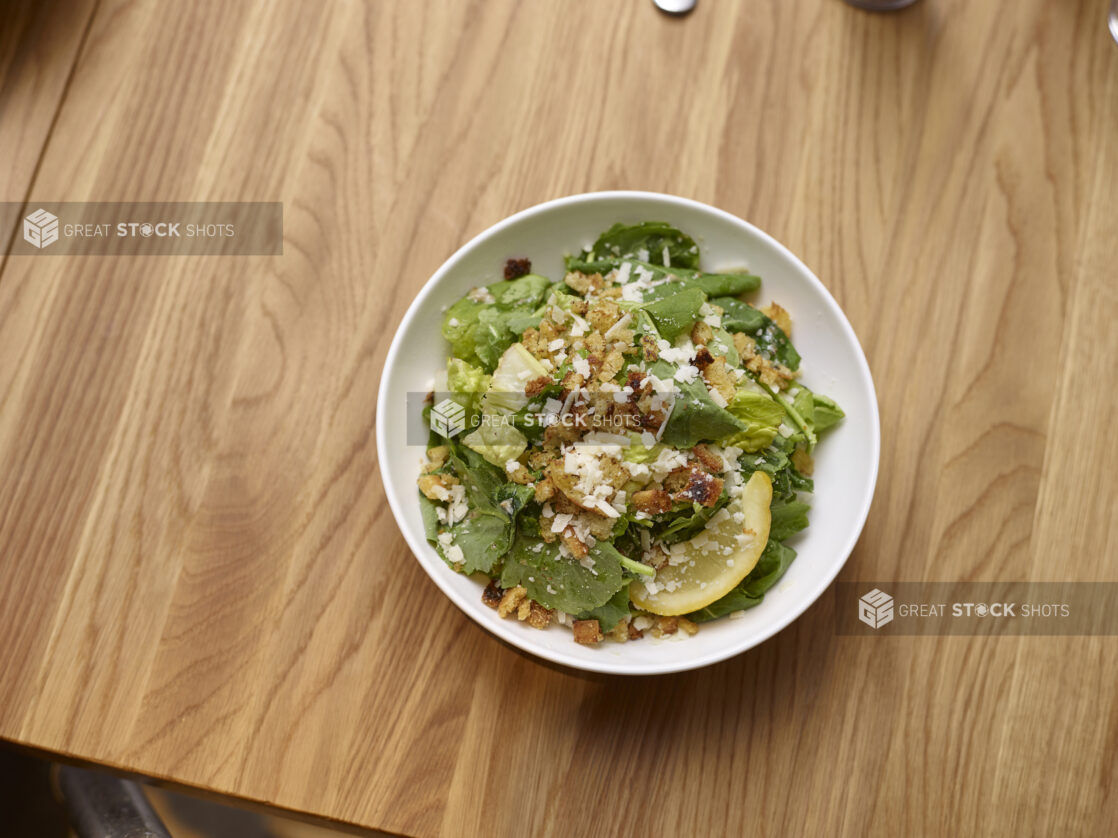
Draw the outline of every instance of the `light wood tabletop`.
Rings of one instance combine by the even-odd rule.
[[[1118,639],[1105,637],[836,637],[833,590],[777,637],[727,662],[688,674],[622,680],[548,667],[500,643],[464,617],[422,573],[389,512],[378,475],[373,421],[380,371],[397,322],[426,279],[463,241],[514,211],[567,193],[620,188],[670,192],[718,205],[770,232],[807,262],[843,306],[864,346],[877,384],[884,433],[880,477],[868,525],[840,580],[1118,580],[1118,396],[1118,48],[1105,29],[1107,0],[923,0],[900,14],[871,15],[834,0],[701,0],[691,16],[667,18],[648,0],[307,2],[27,0],[6,4],[0,27],[0,199],[31,208],[35,201],[283,201],[283,256],[6,256],[0,279],[0,738],[64,757],[349,824],[413,835],[752,834],[896,834],[1111,835],[1118,818]]]

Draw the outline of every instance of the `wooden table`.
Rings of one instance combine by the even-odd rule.
[[[749,219],[791,246],[828,284],[862,337],[879,390],[884,445],[876,503],[842,580],[1118,580],[1114,422],[1118,340],[1118,49],[1104,29],[1106,0],[926,0],[898,15],[867,15],[834,0],[702,2],[690,17],[669,20],[644,0],[272,3],[28,0],[7,5],[0,35],[0,181],[4,200],[282,200],[286,213],[283,257],[7,257],[0,273],[0,736],[37,750],[333,820],[408,834],[1111,834],[1118,819],[1118,641],[1112,638],[837,638],[831,592],[775,639],[724,664],[681,676],[623,680],[555,670],[507,648],[471,623],[441,596],[410,555],[383,499],[373,439],[375,389],[394,326],[423,282],[459,243],[515,210],[565,193],[636,187],[696,197]]]

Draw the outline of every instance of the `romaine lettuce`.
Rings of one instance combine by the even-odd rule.
[[[770,445],[777,435],[779,426],[785,415],[783,408],[772,398],[763,393],[759,393],[739,387],[734,397],[727,406],[727,410],[746,425],[746,429],[728,438],[726,444],[736,446],[748,452],[758,451]]]

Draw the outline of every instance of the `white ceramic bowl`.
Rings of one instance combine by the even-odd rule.
[[[850,324],[826,288],[798,258],[761,230],[723,211],[688,199],[646,192],[603,192],[570,196],[526,209],[487,229],[452,255],[427,282],[405,315],[390,347],[381,381],[377,413],[378,458],[387,498],[408,544],[435,584],[467,615],[492,633],[519,648],[553,662],[590,671],[623,674],[652,674],[688,670],[721,661],[761,643],[796,619],[823,593],[844,565],[860,534],[871,503],[879,463],[880,431],[875,391],[866,360]],[[698,635],[623,643],[605,642],[594,648],[577,645],[568,628],[555,625],[541,632],[513,619],[502,619],[481,601],[482,586],[447,567],[425,539],[415,486],[424,446],[407,444],[409,422],[414,440],[426,438],[420,415],[408,412],[408,393],[426,390],[436,371],[445,368],[447,346],[440,333],[442,310],[475,286],[499,280],[507,257],[529,257],[536,272],[557,280],[564,274],[563,257],[589,243],[614,222],[667,221],[694,237],[700,245],[704,270],[746,266],[763,279],[758,300],[776,300],[792,314],[794,344],[802,356],[803,383],[837,400],[847,418],[828,432],[816,451],[815,488],[809,527],[791,542],[799,554],[782,580],[766,594],[763,602],[737,619],[726,618],[703,625]],[[419,595],[436,596],[430,589]]]

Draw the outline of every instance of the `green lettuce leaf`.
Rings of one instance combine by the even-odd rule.
[[[769,538],[774,541],[783,541],[808,526],[807,512],[811,509],[808,504],[796,501],[774,501],[771,506],[771,520]]]
[[[601,632],[609,632],[622,620],[630,616],[629,584],[626,584],[604,604],[595,608],[578,614],[575,619],[598,619]]]
[[[472,450],[482,455],[486,461],[501,468],[507,461],[518,458],[525,450],[528,444],[527,438],[515,425],[501,417],[482,417],[486,419],[493,418],[500,421],[483,421],[470,433],[462,436],[462,442]]]
[[[763,597],[750,595],[739,585],[719,599],[704,608],[687,615],[688,619],[698,623],[706,622],[723,617],[734,612],[747,610],[761,603]]]
[[[550,280],[542,276],[530,274],[516,279],[497,282],[487,286],[487,290],[492,294],[496,301],[496,305],[507,309],[518,308],[535,308],[541,304],[546,293],[552,284]]]
[[[566,264],[567,270],[588,274],[598,273],[604,276],[626,263],[631,264],[632,276],[640,269],[650,275],[650,282],[657,284],[642,290],[641,301],[647,303],[673,295],[683,290],[693,289],[701,291],[708,296],[737,296],[760,288],[760,278],[746,272],[709,273],[673,265],[669,267],[633,259],[612,258],[589,261],[575,257],[568,257]]]
[[[454,398],[466,411],[466,427],[474,427],[474,418],[477,414],[480,397],[489,388],[490,378],[480,367],[457,358],[449,358],[447,369],[447,385]]]
[[[442,334],[450,345],[452,356],[467,361],[478,360],[474,349],[475,344],[473,333],[480,313],[487,308],[487,304],[476,302],[464,296],[448,308],[444,315],[442,326]]]
[[[712,336],[707,345],[708,349],[715,358],[724,357],[727,364],[733,368],[741,367],[740,356],[733,342],[732,337],[727,331],[719,327],[714,327],[712,331]]]
[[[617,223],[601,234],[592,247],[589,253],[600,257],[635,258],[646,257],[642,260],[659,265],[665,264],[663,255],[666,247],[671,266],[696,269],[700,259],[699,249],[693,239],[676,228],[664,222],[643,222],[632,225]]]
[[[619,553],[607,542],[598,542],[589,552],[589,558],[594,560],[593,569],[585,567],[577,559],[561,556],[558,543],[550,544],[518,534],[509,553],[505,558],[499,584],[505,589],[519,585],[525,587],[530,598],[549,608],[554,608],[573,614],[580,614],[604,605],[626,584],[622,572]]]
[[[474,355],[480,360],[483,367],[488,371],[494,370],[501,356],[518,339],[519,335],[508,322],[516,312],[507,312],[491,306],[482,310],[479,314],[472,333]]]
[[[480,508],[488,506],[497,506],[497,495],[507,483],[504,471],[489,463],[479,454],[453,440],[448,443],[450,447],[448,462],[465,489],[468,505],[474,508]]]
[[[495,300],[491,303],[479,302],[463,296],[445,312],[442,327],[443,336],[450,342],[453,357],[482,366],[486,372],[492,372],[502,354],[530,326],[537,325],[542,314],[538,309],[552,285],[546,278],[530,274],[515,280],[501,281],[485,287]]]
[[[712,507],[705,507],[696,503],[677,511],[673,511],[665,521],[654,526],[653,537],[668,544],[686,541],[698,535],[706,526],[711,517],[729,502],[729,494],[724,492]]]
[[[675,294],[644,305],[643,309],[653,321],[659,334],[668,341],[674,341],[677,336],[690,330],[699,316],[699,310],[706,301],[705,293],[697,289],[685,289]]]
[[[761,281],[759,277],[746,272],[735,273],[702,273],[690,280],[689,285],[700,289],[710,297],[735,297],[739,295],[757,290],[760,286]]]
[[[649,265],[643,265],[652,275],[652,282],[657,282],[665,278],[669,280],[643,290],[641,301],[645,303],[671,296],[685,290],[693,290],[700,291],[709,297],[733,296],[756,290],[760,284],[760,278],[746,273],[714,274],[663,268]]]
[[[825,396],[815,393],[813,397],[814,403],[814,428],[817,433],[827,429],[838,423],[845,415],[841,408],[832,400]]]
[[[742,583],[745,593],[754,597],[761,597],[777,583],[784,574],[796,556],[796,550],[770,538],[757,564],[751,572]]]
[[[798,370],[801,359],[788,337],[778,325],[759,310],[748,304],[728,296],[713,298],[710,303],[723,309],[722,327],[728,331],[743,333],[754,339],[761,354],[770,359],[781,363],[792,370]]]
[[[660,443],[655,443],[650,447],[643,446],[642,435],[635,432],[629,432],[630,445],[624,448],[622,453],[623,459],[629,462],[645,464],[655,461],[666,446]]]
[[[635,339],[639,340],[640,337],[646,335],[658,340],[662,338],[654,322],[647,312],[639,308],[636,308],[631,311],[632,318],[630,326],[634,332]]]
[[[778,428],[785,415],[783,408],[773,399],[765,394],[739,387],[734,397],[727,406],[727,410],[746,425],[746,429],[728,438],[726,444],[739,447],[748,452],[756,452],[769,446],[778,434]]]
[[[681,449],[688,449],[702,441],[717,441],[749,429],[747,425],[728,411],[714,403],[705,384],[699,377],[688,383],[675,382],[677,393],[673,409],[661,437],[662,443]],[[651,373],[664,380],[672,380],[676,369],[674,365],[661,360],[652,364]]]
[[[425,537],[429,543],[435,544],[438,535],[439,527],[435,503],[422,494],[422,492],[418,492],[420,503],[420,508]]]
[[[528,488],[509,483],[502,472],[475,452],[451,440],[448,466],[464,487],[469,511],[466,518],[453,525],[447,530],[463,553],[462,569],[464,573],[491,572],[496,563],[510,548],[514,534],[516,514],[527,501],[526,495],[520,491]],[[503,500],[510,500],[511,513],[500,504]],[[440,545],[439,550],[445,561],[445,554]]]
[[[743,479],[747,479],[756,471],[763,471],[771,477],[774,501],[794,501],[798,491],[813,491],[813,481],[799,472],[791,462],[790,457],[795,445],[790,441],[778,435],[770,446],[754,454],[744,454],[739,461]]]
[[[511,521],[502,513],[496,513],[491,510],[472,510],[466,519],[453,525],[448,531],[452,535],[453,543],[462,550],[463,556],[461,571],[466,574],[477,572],[489,573],[508,548],[512,532]]]

